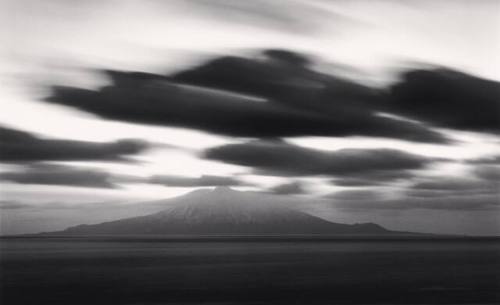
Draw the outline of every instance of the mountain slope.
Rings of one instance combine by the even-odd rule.
[[[222,187],[211,190],[197,190],[180,197],[171,199],[166,202],[167,208],[157,213],[149,215],[124,219],[93,225],[80,225],[52,234],[73,235],[226,235],[265,234],[320,234],[324,235],[345,234],[359,234],[376,235],[394,233],[374,224],[369,223],[352,225],[333,223],[322,219],[290,208],[276,200],[274,196],[248,192],[241,192]]]

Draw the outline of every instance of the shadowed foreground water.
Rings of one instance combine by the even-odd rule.
[[[209,239],[205,240],[119,238],[10,238],[1,240],[1,266],[2,304],[247,304],[500,304],[500,243],[496,240],[375,240],[364,239],[314,240]]]

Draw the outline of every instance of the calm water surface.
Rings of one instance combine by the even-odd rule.
[[[301,240],[183,240],[125,238],[121,239],[105,238],[0,238],[2,304],[262,304],[500,304],[500,242],[495,240]]]

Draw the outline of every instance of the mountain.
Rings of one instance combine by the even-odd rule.
[[[347,234],[377,235],[395,233],[373,223],[353,224],[354,225],[334,223],[288,207],[275,196],[250,192],[242,192],[233,190],[227,187],[219,187],[212,190],[203,189],[194,191],[185,195],[171,199],[165,201],[166,208],[160,212],[149,215],[118,220],[92,225],[80,225],[58,232],[53,232],[49,234],[68,235],[242,235],[281,234],[317,234],[324,235]]]

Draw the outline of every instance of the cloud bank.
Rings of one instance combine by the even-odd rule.
[[[149,144],[146,141],[130,139],[111,142],[97,142],[70,140],[48,139],[39,137],[27,132],[0,126],[0,162],[20,162],[53,161],[108,161],[131,162],[131,157],[140,153],[148,148]]]
[[[284,176],[292,175],[299,176],[332,176],[351,177],[361,179],[369,179],[368,177],[375,179],[400,177],[402,172],[424,168],[433,162],[439,160],[392,149],[343,149],[331,152],[312,149],[291,144],[282,140],[268,141],[257,140],[239,144],[229,144],[208,149],[204,153],[205,158],[232,164],[250,167],[257,173],[269,175]]]
[[[21,184],[53,185],[62,186],[97,188],[118,188],[112,181],[114,179],[112,174],[99,170],[95,169],[49,164],[33,164],[23,170],[0,173],[0,180]]]
[[[194,68],[170,76],[136,72],[106,71],[113,83],[97,90],[88,90],[71,87],[54,87],[47,102],[71,106],[110,119],[136,123],[189,128],[216,134],[240,137],[266,138],[308,136],[359,136],[382,137],[411,141],[431,143],[448,143],[447,139],[441,134],[422,124],[379,115],[387,107],[385,91],[371,88],[339,77],[316,72],[308,66],[310,60],[302,55],[285,50],[266,50],[261,57],[253,58],[233,57],[229,56],[217,58]]]

